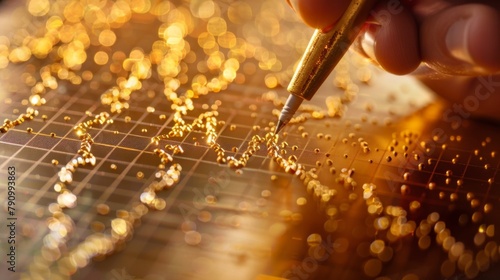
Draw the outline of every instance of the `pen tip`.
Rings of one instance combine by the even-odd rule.
[[[279,120],[275,130],[275,134],[278,134],[282,128],[286,125],[286,123],[280,120]]]

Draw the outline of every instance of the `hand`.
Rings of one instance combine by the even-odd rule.
[[[370,58],[382,68],[391,73],[401,75],[411,73],[439,94],[454,103],[454,111],[444,117],[453,117],[454,112],[463,118],[473,115],[500,121],[500,80],[500,1],[478,0],[474,1],[460,0],[382,0],[377,2],[358,38],[355,48],[364,55]],[[351,0],[287,0],[304,22],[312,27],[323,29],[333,25],[341,17]]]

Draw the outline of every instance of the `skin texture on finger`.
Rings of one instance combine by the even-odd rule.
[[[383,69],[394,74],[401,75],[410,73],[418,67],[421,61],[419,48],[417,24],[409,7],[406,6],[401,3],[397,6],[392,5],[390,1],[381,1],[376,6],[372,12],[369,21],[374,23],[365,29],[365,34],[360,34],[364,37],[372,37],[374,58]]]
[[[497,73],[500,69],[500,29],[500,13],[494,8],[480,4],[465,4],[444,9],[437,13],[423,20],[420,29],[420,43],[422,59],[429,67],[439,72],[452,75],[467,75],[471,76]]]
[[[325,29],[331,26],[343,15],[347,8],[350,3],[350,0],[287,0],[294,10],[304,22],[309,26],[318,29]]]

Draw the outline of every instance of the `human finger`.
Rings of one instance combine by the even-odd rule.
[[[496,73],[500,71],[500,35],[500,14],[495,8],[481,4],[465,4],[447,8],[423,20],[420,26],[420,44],[422,59],[429,67],[439,72],[452,75],[483,75]]]
[[[391,73],[401,75],[410,73],[417,68],[421,61],[419,50],[418,31],[417,24],[409,7],[400,2],[394,5],[394,1],[387,0],[379,2],[371,12],[368,21],[361,33],[358,39],[356,46],[364,54],[372,59],[385,70]]]
[[[294,10],[305,23],[310,26],[317,29],[324,29],[329,27],[333,25],[343,15],[351,1],[349,0],[339,0],[335,1],[329,0],[286,0]]]

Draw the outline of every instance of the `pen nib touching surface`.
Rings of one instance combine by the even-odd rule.
[[[287,124],[284,122],[280,119],[280,121],[279,119],[274,133],[277,134],[281,131],[281,129]]]
[[[279,117],[278,123],[276,127],[275,134],[279,133],[279,132],[292,118],[300,106],[303,101],[303,99],[299,97],[292,94],[290,94],[282,109],[281,113]]]

